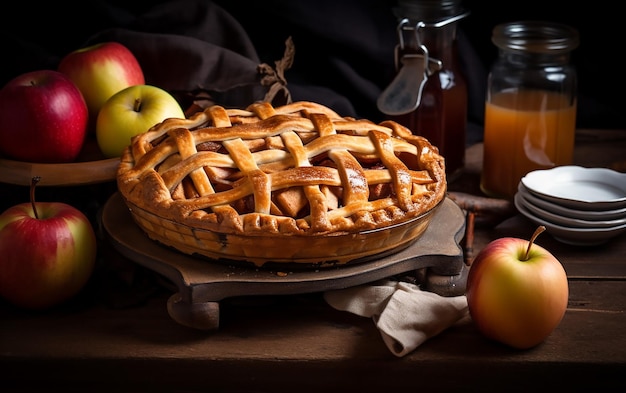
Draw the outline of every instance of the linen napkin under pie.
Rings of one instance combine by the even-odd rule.
[[[371,318],[379,330],[385,344],[394,355],[401,357],[411,352],[427,340],[455,324],[464,322],[469,319],[469,311],[465,295],[445,297],[435,293],[423,290],[417,285],[402,281],[382,280],[374,283],[324,292],[324,299],[331,306],[336,309],[353,313],[360,316]]]

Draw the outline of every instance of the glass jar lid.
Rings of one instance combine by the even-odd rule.
[[[552,22],[538,21],[520,21],[497,25],[493,30],[492,37],[492,42],[499,48],[513,51],[539,53],[562,53],[571,51],[579,45],[579,35],[577,30],[567,25]]]
[[[439,21],[440,19],[449,18],[460,14],[464,11],[460,0],[398,0],[398,7],[394,7],[394,14],[399,18],[407,18],[412,21],[421,21],[430,22]]]

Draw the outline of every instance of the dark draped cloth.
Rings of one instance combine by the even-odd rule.
[[[367,118],[378,123],[386,117],[376,108],[376,100],[395,75],[394,48],[397,44],[397,19],[393,12],[395,0],[319,0],[313,1],[267,0],[260,2],[237,0],[163,0],[143,1],[97,0],[77,3],[50,2],[34,5],[27,2],[14,2],[13,10],[2,14],[0,42],[3,47],[2,84],[21,73],[36,69],[55,68],[62,56],[79,47],[110,40],[121,42],[132,50],[143,68],[147,83],[161,87],[173,93],[184,104],[200,97],[229,107],[245,107],[254,101],[274,97],[279,105],[285,99],[315,101],[330,107],[341,115]],[[481,140],[487,72],[493,59],[475,51],[477,41],[495,51],[488,38],[464,30],[466,26],[492,28],[483,25],[470,7],[468,22],[459,23],[458,37],[461,62],[468,84],[468,144]],[[621,115],[582,94],[579,98],[578,126],[612,127],[623,123]]]

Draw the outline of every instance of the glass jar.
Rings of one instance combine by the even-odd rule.
[[[576,123],[576,99],[577,79],[576,70],[570,63],[570,52],[578,46],[579,40],[578,31],[568,26],[555,23],[536,21],[524,21],[498,25],[493,29],[492,42],[498,47],[499,55],[488,76],[485,112],[483,166],[481,178],[481,190],[491,197],[513,199],[521,178],[532,170],[545,169],[572,163]]]
[[[436,146],[445,159],[447,176],[450,181],[459,174],[465,163],[467,116],[467,84],[460,65],[456,36],[458,21],[470,14],[462,9],[461,0],[399,0],[394,12],[399,19],[398,30],[399,43],[396,47],[395,57],[397,73],[394,79],[378,98],[378,108],[389,117],[408,128],[415,134],[423,136]]]

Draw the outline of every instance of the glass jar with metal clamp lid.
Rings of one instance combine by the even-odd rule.
[[[439,149],[446,161],[446,170],[449,181],[458,175],[464,166],[467,122],[467,84],[460,65],[456,38],[457,22],[470,13],[462,9],[460,0],[399,0],[394,12],[399,19],[397,30],[399,42],[395,49],[396,76],[387,88],[382,92],[377,101],[377,105],[380,111],[411,130],[414,134],[423,136]]]

